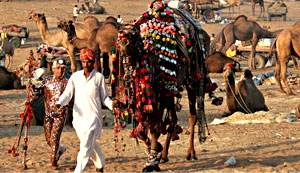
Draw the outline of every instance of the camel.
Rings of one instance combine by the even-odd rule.
[[[13,62],[14,48],[12,44],[8,41],[9,40],[5,38],[5,39],[2,40],[1,43],[2,50],[5,52],[6,58],[8,61],[6,68],[8,69],[12,64]]]
[[[269,59],[270,57],[271,59],[274,46],[276,46],[276,58],[277,56],[275,71],[275,77],[282,93],[286,93],[283,88],[281,83],[281,79],[283,81],[287,89],[287,94],[290,95],[294,95],[293,91],[291,89],[288,84],[286,77],[287,66],[290,56],[294,56],[298,59],[300,56],[300,22],[296,22],[292,27],[288,29],[284,29],[275,39],[270,48],[269,55]]]
[[[108,17],[107,20],[104,25],[99,28],[93,30],[88,34],[87,39],[80,39],[74,31],[74,28],[72,22],[63,22],[59,23],[58,27],[62,29],[65,32],[64,37],[69,40],[71,44],[80,49],[81,48],[89,48],[93,50],[95,52],[100,52],[101,55],[107,54],[112,52],[114,44],[117,40],[118,34],[118,27],[116,21],[114,17]],[[99,70],[100,64],[100,62],[98,58],[96,59],[95,68],[97,70]],[[105,67],[106,68],[107,68],[108,62],[107,63],[108,57],[104,58],[103,59]]]
[[[115,99],[126,105],[125,109],[129,112],[133,112],[137,124],[131,133],[131,137],[138,137],[145,143],[148,155],[146,166],[143,171],[159,170],[158,166],[160,162],[168,162],[168,151],[171,139],[176,140],[181,129],[177,122],[175,106],[176,97],[180,97],[180,93],[172,92],[176,87],[181,92],[183,85],[187,89],[189,101],[189,107],[190,141],[188,150],[186,156],[187,160],[197,159],[194,144],[195,126],[198,121],[198,138],[201,143],[205,141],[207,133],[204,107],[204,99],[207,77],[207,72],[204,61],[205,55],[205,44],[209,39],[205,41],[205,36],[199,28],[189,20],[192,16],[186,17],[185,12],[180,9],[173,9],[174,13],[174,18],[170,18],[170,21],[174,20],[175,16],[178,17],[178,25],[185,27],[181,31],[178,26],[174,28],[165,22],[166,18],[157,18],[155,23],[149,19],[148,11],[142,15],[142,17],[133,24],[124,25],[120,30],[118,36],[118,41],[113,55],[114,59],[114,66],[112,78],[112,94]],[[164,1],[153,1],[149,7],[160,16],[166,7]],[[166,47],[160,45],[160,40],[162,41],[170,37],[169,43],[173,44],[176,40],[176,45],[169,49],[170,44],[166,44]],[[163,149],[158,141],[161,134],[167,134]],[[163,31],[161,33],[157,32],[157,36],[151,35],[146,35],[151,32],[150,27]],[[182,38],[179,32],[189,35],[188,45]],[[156,44],[150,40],[153,36],[158,39]],[[142,95],[146,90],[149,97],[144,98]],[[163,119],[165,108],[168,113]],[[186,24],[190,28],[184,32]],[[173,80],[176,80],[177,86],[174,86]],[[175,60],[171,57],[179,57]],[[148,23],[149,20],[155,24]],[[172,32],[173,37],[168,34]],[[117,114],[122,111],[116,111]],[[160,26],[156,25],[160,22]],[[173,64],[177,64],[175,68]],[[186,23],[179,23],[185,21]],[[157,154],[161,152],[161,155]]]
[[[4,67],[0,67],[0,89],[21,89],[25,88],[21,86],[21,81],[20,79],[15,73],[7,71],[8,70]]]
[[[231,58],[229,58],[224,54],[221,52],[215,52],[214,54],[207,57],[206,56],[205,63],[207,70],[208,73],[223,73],[225,65],[228,64],[232,64],[235,71],[241,71],[240,67],[240,63]],[[237,66],[238,64],[238,68]]]
[[[213,44],[219,44],[220,48],[219,50],[223,53],[225,53],[231,45],[235,43],[236,40],[247,41],[247,40],[251,40],[252,48],[250,55],[251,64],[251,68],[255,68],[255,64],[254,59],[256,52],[256,47],[259,40],[259,39],[264,38],[274,38],[282,31],[280,30],[279,30],[272,32],[265,30],[258,24],[254,21],[249,21],[246,16],[242,15],[241,15],[236,18],[234,22],[228,24],[217,34],[215,38],[212,42],[211,47],[210,54],[214,53],[213,52],[212,48],[214,47]]]
[[[48,45],[55,46],[62,46],[67,49],[68,53],[70,57],[71,67],[73,74],[76,70],[75,55],[75,51],[74,53],[76,47],[69,42],[69,41],[64,39],[64,32],[60,31],[56,33],[50,33],[48,27],[45,15],[43,14],[35,13],[31,12],[30,15],[29,19],[33,20],[36,24],[39,30],[42,39],[44,43]],[[94,29],[99,27],[99,24],[98,19],[92,16],[87,16],[84,20],[84,24],[77,23],[75,24],[74,25],[76,32],[77,37],[83,39],[87,39],[88,33]]]
[[[227,116],[233,114],[233,113],[238,111],[246,113],[253,113],[257,111],[262,111],[260,110],[268,111],[268,108],[265,104],[265,100],[263,95],[258,89],[254,83],[252,79],[252,75],[251,71],[247,69],[247,70],[244,71],[244,79],[238,82],[237,87],[235,84],[234,69],[233,71],[232,64],[227,64],[224,69],[223,76],[225,81],[226,99],[227,105],[227,109],[224,116]]]
[[[239,15],[240,13],[240,6],[243,2],[243,0],[227,0],[228,4],[229,4],[229,12],[230,14],[234,13],[234,6],[238,6],[239,8]],[[232,9],[232,13],[230,13],[231,10],[230,9]]]
[[[94,14],[106,14],[105,8],[101,6],[97,3],[93,3],[90,7],[90,2],[86,1],[88,2],[85,2],[85,4],[89,12],[89,13]]]
[[[264,18],[265,9],[264,6],[264,0],[249,0],[251,1],[252,11],[252,15],[255,16],[255,5],[258,4],[259,4],[261,12],[260,10],[260,17],[262,13]]]

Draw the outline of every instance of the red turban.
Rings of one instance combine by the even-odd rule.
[[[95,58],[95,55],[93,51],[91,49],[87,48],[88,49],[82,49],[80,52],[80,60],[88,60],[86,59],[90,60],[93,60],[94,62]]]

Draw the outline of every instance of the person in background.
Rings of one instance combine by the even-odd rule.
[[[73,17],[72,22],[75,23],[76,21],[76,19],[79,13],[79,9],[77,5],[75,5],[73,9]]]
[[[82,63],[83,70],[75,72],[70,78],[65,91],[60,97],[57,103],[57,107],[65,106],[69,103],[73,96],[75,98],[74,102],[73,111],[73,126],[80,141],[80,150],[77,157],[77,164],[74,172],[78,173],[83,171],[87,164],[89,159],[93,160],[97,172],[103,172],[104,167],[106,163],[104,156],[101,149],[99,145],[96,141],[97,138],[100,138],[102,131],[102,126],[103,118],[101,114],[102,104],[106,106],[112,111],[113,106],[113,102],[109,97],[109,93],[107,87],[105,83],[105,79],[104,75],[94,70],[95,56],[92,50],[87,48],[80,51],[80,59]]]
[[[119,25],[123,25],[124,22],[120,15],[118,15],[117,18],[117,22]]]
[[[65,146],[60,145],[60,139],[63,128],[65,123],[66,116],[66,112],[67,106],[58,109],[56,106],[58,99],[65,89],[68,81],[64,76],[65,70],[65,63],[63,59],[59,59],[54,61],[52,67],[53,75],[49,76],[43,81],[41,85],[37,87],[33,86],[33,91],[35,99],[40,96],[44,96],[45,98],[44,104],[45,106],[44,129],[45,138],[51,150],[50,157],[50,169],[55,170],[59,168],[57,163],[60,157],[66,150]]]
[[[220,23],[222,20],[220,13],[220,11],[217,11],[215,17],[215,21],[216,23]]]
[[[183,3],[181,1],[177,0],[172,0],[168,2],[168,6],[172,8],[178,9],[182,7],[183,5]]]
[[[85,4],[82,4],[79,10],[80,15],[81,14],[84,14],[88,12],[84,5]]]

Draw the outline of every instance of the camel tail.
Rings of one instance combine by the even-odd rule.
[[[276,37],[273,42],[269,50],[268,60],[269,59],[271,59],[273,54],[273,47],[274,49],[276,44],[277,38],[278,37]]]

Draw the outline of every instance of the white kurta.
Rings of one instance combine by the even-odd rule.
[[[106,105],[112,111],[112,101],[109,97],[109,93],[105,83],[105,79],[102,74],[93,70],[87,79],[84,75],[84,71],[82,70],[73,74],[70,78],[63,94],[61,95],[57,104],[59,104],[63,106],[68,104],[74,95],[73,118],[73,125],[76,131],[85,133],[95,131],[97,137],[100,137],[102,128],[102,121],[103,121],[101,113],[102,104]]]

